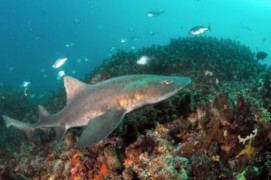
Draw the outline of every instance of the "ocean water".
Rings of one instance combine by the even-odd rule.
[[[131,50],[154,44],[167,44],[171,38],[192,36],[187,33],[192,27],[200,25],[211,26],[212,31],[201,35],[234,39],[250,47],[253,52],[262,51],[270,53],[271,45],[271,35],[269,31],[271,27],[271,2],[267,0],[174,0],[167,1],[163,0],[71,0],[54,0],[38,1],[32,0],[1,0],[0,13],[1,24],[0,33],[1,40],[0,47],[0,80],[2,84],[9,84],[21,90],[23,81],[30,81],[29,89],[33,92],[51,91],[63,86],[62,78],[58,78],[58,71],[64,70],[66,75],[70,75],[80,79],[84,78],[84,75],[100,65],[104,59],[110,57],[118,49]],[[51,68],[57,58],[68,57],[66,63],[59,69]],[[149,17],[145,14],[151,10],[160,11],[166,12],[156,17]],[[270,64],[270,56],[262,62]]]
[[[271,179],[271,133],[271,74],[271,69],[257,63],[271,64],[271,20],[271,0],[64,0],[0,0],[0,69],[0,179],[201,179],[205,177],[209,179]],[[121,89],[110,91],[115,87],[105,82],[95,88],[77,92],[78,88],[74,80],[67,78],[70,84],[64,93],[62,72],[81,80],[87,76],[101,74],[106,78],[135,73],[141,74],[148,73],[190,77],[178,81],[179,85],[189,85],[180,92],[160,103],[150,106],[146,103],[153,103],[176,91],[175,83],[177,78],[153,81],[153,77],[130,83],[117,84]],[[192,35],[188,32],[195,26],[210,27],[210,31],[197,35]],[[255,54],[261,50],[269,54],[265,60],[254,60],[251,51]],[[37,127],[45,128],[52,127],[50,131],[37,130],[32,139],[28,139],[21,130],[28,134]],[[57,143],[56,136],[62,132],[67,129],[63,141]],[[93,146],[88,143],[86,137],[96,141],[103,140]],[[75,146],[77,140],[81,138],[83,138],[82,149]],[[136,107],[141,107],[137,112],[125,113]],[[159,13],[153,17],[147,16],[150,11]],[[130,53],[121,52],[117,50],[134,51]],[[90,126],[79,128],[89,122]],[[143,67],[144,61],[150,61]],[[57,64],[61,59],[63,64]]]

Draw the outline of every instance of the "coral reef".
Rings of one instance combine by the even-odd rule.
[[[81,128],[74,128],[68,131],[64,141],[60,143],[54,141],[54,132],[38,132],[32,141],[26,140],[22,134],[14,129],[6,129],[1,121],[1,132],[0,169],[0,179],[71,179],[75,180],[88,179],[212,179],[271,179],[271,151],[271,131],[270,99],[271,69],[258,63],[249,49],[237,42],[229,39],[218,39],[210,37],[186,38],[172,39],[168,45],[162,46],[154,46],[129,52],[119,51],[114,55],[104,61],[100,67],[86,75],[85,82],[89,82],[97,74],[113,77],[128,74],[144,74],[184,75],[192,77],[193,81],[191,86],[169,99],[157,104],[140,109],[127,115],[117,129],[106,139],[95,145],[82,149],[77,149],[73,146],[81,132]],[[1,113],[10,114],[19,119],[32,122],[37,119],[36,110],[31,102],[26,99],[21,99],[8,88],[2,88],[0,92],[5,101],[1,101]],[[47,109],[51,112],[59,111],[65,104],[65,91],[61,89],[46,101],[42,102]],[[142,56],[152,57],[149,63],[143,66],[135,62]]]

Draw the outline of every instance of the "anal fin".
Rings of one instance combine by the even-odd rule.
[[[106,112],[102,115],[90,120],[87,126],[84,130],[77,143],[76,146],[77,147],[81,148],[86,147],[99,142],[101,140],[108,136],[118,125],[120,121],[121,121],[125,114],[124,110],[114,109],[116,108],[111,108]]]
[[[61,141],[63,139],[67,129],[65,127],[59,126],[54,128],[56,135],[56,137],[57,141]]]

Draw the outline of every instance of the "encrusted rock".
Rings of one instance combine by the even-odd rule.
[[[114,146],[112,145],[109,146],[104,149],[104,154],[106,162],[107,167],[111,170],[114,171],[120,170],[122,167],[122,165],[119,159],[118,155]]]

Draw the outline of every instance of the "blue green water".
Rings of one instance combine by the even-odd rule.
[[[264,51],[271,54],[271,36],[270,32],[271,26],[271,2],[267,0],[174,0],[167,1],[163,0],[68,0],[48,0],[44,1],[30,0],[1,0],[0,13],[1,24],[0,33],[1,40],[0,47],[0,81],[4,84],[10,84],[19,89],[23,81],[32,81],[28,89],[40,91],[54,90],[63,85],[62,79],[57,79],[58,72],[63,69],[66,75],[70,75],[79,78],[84,78],[85,73],[89,72],[100,65],[104,59],[115,53],[117,49],[129,50],[136,49],[154,44],[167,44],[170,38],[187,37],[189,29],[198,25],[211,26],[212,31],[201,35],[235,39],[250,47],[253,52]],[[67,57],[68,61],[58,70],[51,67],[57,58]],[[149,17],[145,15],[150,10],[163,11],[166,13],[156,17]],[[270,63],[270,55],[264,62]],[[151,32],[156,33],[151,36]]]

